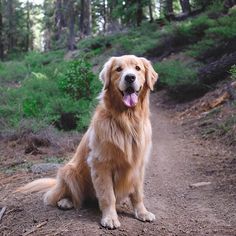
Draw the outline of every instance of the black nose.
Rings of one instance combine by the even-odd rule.
[[[128,74],[125,76],[125,80],[127,83],[131,83],[130,84],[134,82],[136,77],[134,77],[136,76],[132,74]]]

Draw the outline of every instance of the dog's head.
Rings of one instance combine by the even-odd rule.
[[[108,62],[106,62],[100,74],[100,78],[103,82],[104,86],[104,90],[112,90],[114,96],[119,96],[123,103],[127,107],[134,107],[138,104],[140,95],[142,91],[150,89],[153,90],[153,87],[158,77],[157,73],[154,70],[150,62],[146,59],[141,57],[137,57],[132,55],[127,55],[119,57],[114,57],[110,58]]]

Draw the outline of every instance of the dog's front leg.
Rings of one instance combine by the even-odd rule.
[[[99,206],[102,212],[102,216],[101,225],[110,229],[112,229],[120,227],[120,224],[116,210],[116,200],[113,187],[112,175],[111,170],[103,163],[101,164],[95,164],[91,166],[91,172],[92,180],[96,193],[97,199],[98,197]]]
[[[143,177],[140,178],[142,179],[141,181],[136,183],[134,187],[134,191],[131,195],[130,193],[130,199],[134,209],[134,213],[136,218],[142,221],[147,221],[151,222],[155,220],[155,215],[147,210],[145,206],[144,207],[143,196]]]

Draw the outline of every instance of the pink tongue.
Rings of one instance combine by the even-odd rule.
[[[136,93],[131,93],[133,94],[125,94],[123,98],[123,101],[127,107],[132,107],[136,105],[138,101],[138,97]]]

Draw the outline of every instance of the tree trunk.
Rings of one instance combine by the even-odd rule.
[[[166,13],[169,14],[173,13],[173,0],[166,0],[166,1],[165,5],[166,3],[165,7]]]
[[[85,8],[84,4],[84,0],[81,0],[81,6],[79,24],[80,32],[83,36],[84,28],[84,6]]]
[[[0,59],[3,60],[4,58],[4,52],[3,37],[3,28],[2,13],[2,1],[0,0]]]
[[[103,10],[103,21],[104,19],[103,26],[103,32],[106,32],[107,26],[107,13],[106,4],[106,0],[103,0],[103,6],[102,4]]]
[[[12,0],[8,0],[7,3],[7,10],[8,26],[8,36],[7,34],[8,40],[8,51],[11,51],[14,47],[14,31],[13,14],[13,2]]]
[[[152,5],[152,0],[149,0],[148,4],[149,12],[150,22],[153,22],[153,18]]]
[[[142,2],[141,0],[137,0],[137,7],[136,16],[137,22],[136,20],[137,26],[140,26],[143,19],[143,15]]]
[[[27,0],[26,7],[27,14],[26,25],[27,28],[26,41],[25,49],[27,53],[29,51],[30,43],[30,14],[29,10],[30,12],[29,0]]]
[[[65,27],[66,23],[65,25],[65,19],[64,12],[63,8],[65,4],[62,0],[56,0],[55,5],[55,40],[60,40],[61,35],[62,31],[62,27]]]
[[[165,5],[164,13],[167,20],[173,20],[174,18],[173,4],[173,0],[166,0]]]
[[[191,7],[189,1],[190,0],[180,0],[180,3],[182,10],[183,13],[188,14],[191,12]]]
[[[62,13],[62,1],[60,0],[56,0],[55,5],[55,39],[57,42],[60,38],[61,32]]]
[[[90,35],[91,33],[91,25],[92,21],[91,8],[91,0],[81,0],[81,6],[80,23],[80,32],[84,35]]]
[[[69,7],[70,14],[69,19],[69,30],[68,45],[68,49],[72,51],[75,50],[76,46],[75,48],[75,34],[74,30],[75,24],[75,17],[74,2],[71,0],[70,0]]]
[[[118,2],[117,0],[110,0],[108,1],[107,18],[107,31],[110,31],[111,32],[119,30],[120,26],[119,21],[117,15],[115,18],[113,14],[113,13],[116,6],[117,6]]]
[[[92,28],[91,24],[92,22],[91,7],[91,0],[87,0],[85,1],[84,14],[84,34],[86,35],[90,35],[91,33]]]

